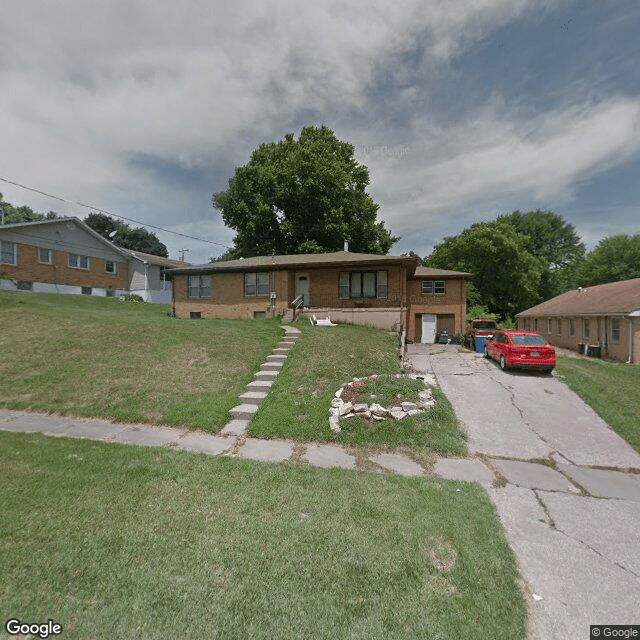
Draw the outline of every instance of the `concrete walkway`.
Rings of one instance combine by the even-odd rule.
[[[554,376],[505,371],[481,356],[452,345],[410,345],[407,356],[416,370],[435,377],[451,403],[468,436],[469,459],[440,459],[434,467],[438,476],[479,482],[485,487],[497,511],[524,578],[529,601],[532,640],[556,640],[590,638],[590,624],[640,624],[640,455],[612,430],[585,403]]]

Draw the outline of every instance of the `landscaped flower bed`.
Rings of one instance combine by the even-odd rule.
[[[337,391],[331,404],[329,420],[331,431],[340,432],[339,419],[358,416],[372,423],[386,419],[401,420],[408,416],[417,415],[435,404],[430,388],[425,386],[422,381],[409,378],[402,374],[377,374],[362,378],[354,378],[352,382],[345,384]]]

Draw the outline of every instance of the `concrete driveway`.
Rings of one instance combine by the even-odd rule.
[[[450,401],[468,437],[469,460],[443,459],[435,467],[440,476],[480,481],[485,486],[503,524],[511,546],[518,559],[530,605],[530,637],[542,640],[589,639],[589,624],[640,625],[640,456],[555,376],[501,370],[494,362],[453,345],[409,345],[407,357],[417,370],[433,376]]]

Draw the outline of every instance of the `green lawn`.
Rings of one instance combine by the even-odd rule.
[[[276,321],[214,320],[189,321],[168,317],[170,307],[162,305],[126,303],[114,299],[80,296],[0,292],[0,352],[0,407],[38,410],[78,416],[99,416],[123,421],[160,423],[216,431],[230,420],[228,412],[284,333]]]
[[[404,447],[427,449],[437,453],[466,454],[466,449],[463,435],[459,428],[451,406],[439,389],[432,390],[437,401],[436,406],[420,415],[399,421],[385,420],[371,425],[359,417],[341,421],[341,433],[332,433],[328,422],[330,402],[337,390],[355,377],[362,377],[377,373],[398,373],[400,365],[397,336],[373,328],[351,325],[339,325],[333,328],[313,327],[304,321],[295,324],[302,332],[295,346],[291,349],[282,369],[268,395],[249,425],[249,433],[255,437],[267,438],[278,437],[309,441],[333,441],[344,444]]]
[[[14,617],[31,622],[53,619],[63,625],[63,639],[161,640],[214,638],[317,639],[412,639],[416,638],[517,640],[525,638],[525,607],[517,584],[518,570],[488,497],[478,485],[433,479],[252,462],[223,456],[213,457],[161,448],[147,448],[0,431],[0,481],[3,509],[0,531],[0,609],[4,620]]]
[[[562,380],[584,400],[623,438],[640,453],[640,366],[594,359],[558,356],[557,371]]]

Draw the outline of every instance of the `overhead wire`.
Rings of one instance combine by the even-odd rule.
[[[104,209],[76,201],[69,200],[62,197],[51,194],[35,188],[27,186],[0,176],[0,180],[8,184],[63,202],[79,206],[88,209],[93,212],[101,213],[150,228],[167,233],[202,242],[224,247],[227,249],[233,249],[233,247],[217,242],[166,229],[144,222],[128,218],[119,214],[116,214]]]

